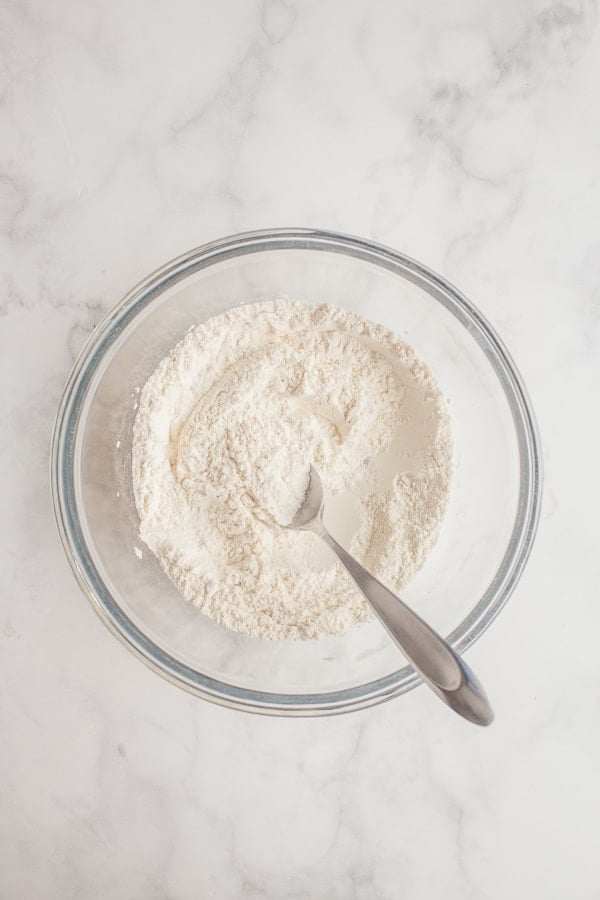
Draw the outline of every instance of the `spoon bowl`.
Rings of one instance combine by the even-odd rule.
[[[295,530],[314,530],[313,527],[316,521],[321,521],[324,507],[324,499],[321,479],[315,469],[311,466],[309,472],[309,476],[304,498],[293,519],[286,527]]]

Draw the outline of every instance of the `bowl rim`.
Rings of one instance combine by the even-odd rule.
[[[437,300],[464,325],[485,354],[499,380],[509,405],[517,438],[520,475],[519,498],[511,537],[497,572],[478,603],[447,638],[457,653],[463,653],[485,632],[514,591],[532,549],[540,514],[542,477],[542,464],[538,431],[531,404],[519,372],[499,336],[475,306],[447,280],[419,262],[383,244],[341,233],[307,228],[277,228],[235,234],[204,244],[179,256],[154,271],[128,292],[92,331],[74,363],[60,402],[52,436],[51,485],[55,518],[63,548],[82,590],[101,619],[129,650],[165,679],[204,699],[228,707],[265,714],[295,716],[336,714],[364,708],[406,693],[422,681],[409,665],[380,679],[343,690],[310,694],[278,694],[243,688],[211,678],[177,660],[148,638],[116,603],[88,554],[79,517],[74,487],[76,458],[74,453],[80,414],[92,379],[107,350],[130,323],[153,299],[187,276],[215,263],[252,253],[276,250],[314,250],[337,253],[372,263],[410,281]]]

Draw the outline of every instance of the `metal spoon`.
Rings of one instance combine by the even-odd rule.
[[[431,627],[371,574],[337,543],[322,524],[324,501],[320,477],[311,465],[308,486],[303,502],[287,528],[311,531],[323,539],[338,557],[377,616],[408,660],[435,694],[457,713],[475,724],[486,726],[493,720],[493,712],[482,687],[471,669]]]

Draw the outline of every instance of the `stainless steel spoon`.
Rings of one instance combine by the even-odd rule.
[[[493,721],[493,712],[482,687],[471,669],[431,627],[372,575],[345,550],[337,542],[327,531],[323,524],[324,499],[320,477],[311,466],[308,486],[304,499],[288,528],[311,531],[323,539],[338,557],[376,614],[404,655],[434,693],[456,712],[473,723],[485,726]]]

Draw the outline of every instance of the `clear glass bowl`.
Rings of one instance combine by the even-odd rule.
[[[52,484],[56,517],[64,548],[81,587],[104,622],[132,652],[170,681],[208,700],[244,710],[283,715],[315,715],[337,713],[376,704],[413,688],[419,680],[376,621],[352,628],[346,635],[305,642],[269,642],[232,632],[209,619],[185,602],[138,537],[138,519],[131,486],[131,438],[138,389],[188,328],[241,303],[286,297],[311,303],[326,302],[353,310],[390,328],[406,340],[429,365],[449,403],[455,447],[455,472],[450,504],[439,541],[423,568],[403,592],[403,597],[462,653],[485,631],[513,591],[531,549],[540,503],[540,457],[533,414],[519,375],[497,335],[473,305],[438,275],[393,250],[351,236],[300,229],[280,229],[233,236],[196,249],[167,264],[131,291],[93,331],[71,373],[59,408],[53,441]]]

